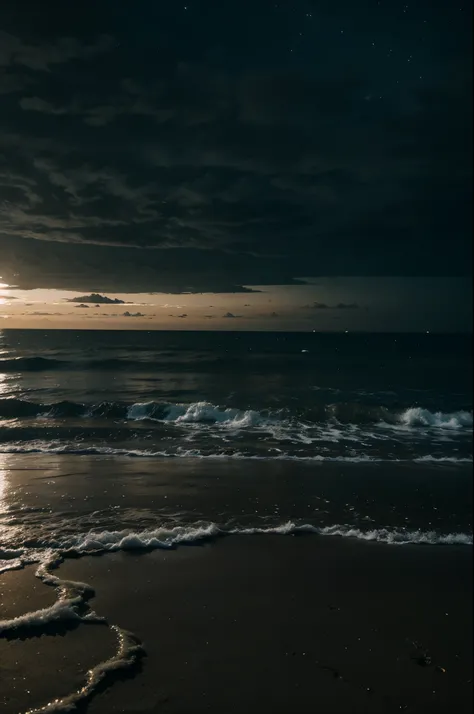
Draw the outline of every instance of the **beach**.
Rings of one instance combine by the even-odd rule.
[[[446,546],[392,546],[313,536],[231,536],[206,543],[138,554],[119,552],[96,557],[66,560],[55,573],[62,578],[87,582],[97,592],[91,604],[97,613],[137,635],[146,653],[133,677],[117,682],[91,699],[88,711],[104,714],[115,712],[249,712],[275,714],[290,712],[469,712],[472,705],[472,548]],[[78,628],[21,642],[14,639],[0,642],[2,669],[0,703],[5,714],[15,714],[81,687],[86,669],[112,654],[115,641],[106,627],[82,624]],[[4,572],[1,582],[2,604],[10,618],[52,603],[52,590],[34,581],[32,570]]]
[[[472,86],[472,2],[228,1],[50,3],[3,0],[0,11],[0,714],[470,714],[473,710],[473,495]]]
[[[4,333],[0,412],[0,710],[6,714],[49,714],[75,711],[93,714],[242,714],[353,714],[408,711],[417,714],[472,710],[472,400],[464,341],[439,338],[428,344],[413,336],[350,337],[351,351],[345,350],[346,336],[252,335],[138,334],[132,346],[127,334],[46,333],[42,335]]]

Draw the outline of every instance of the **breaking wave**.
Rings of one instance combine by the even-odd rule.
[[[181,404],[161,404],[152,402],[134,404],[127,408],[126,418],[133,420],[144,420],[149,419],[159,421],[172,422],[176,424],[201,423],[225,424],[239,428],[255,426],[265,421],[268,423],[272,420],[269,414],[264,415],[252,410],[241,410],[225,407],[219,407],[207,402],[197,402],[189,405]]]
[[[298,423],[309,426],[327,422],[358,425],[373,424],[409,429],[424,428],[450,430],[470,429],[473,424],[473,412],[466,409],[452,412],[432,411],[418,406],[398,409],[354,403],[341,403],[316,406],[293,415],[287,409],[271,410],[238,409],[224,405],[215,405],[205,400],[188,404],[150,401],[129,404],[125,402],[103,402],[92,404],[64,401],[52,403],[36,403],[21,399],[0,399],[0,417],[10,419],[44,417],[60,419],[81,417],[85,418],[118,419],[126,421],[149,421],[171,423],[178,425],[195,424],[212,424],[229,426],[239,429],[259,426]]]
[[[404,426],[412,427],[416,426],[433,427],[447,429],[459,429],[465,427],[472,427],[473,423],[473,416],[472,412],[462,410],[451,413],[435,412],[419,407],[412,407],[401,412],[398,416],[398,421]]]

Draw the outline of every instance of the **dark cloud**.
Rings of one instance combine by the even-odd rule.
[[[93,294],[80,296],[68,299],[66,299],[66,302],[95,303],[97,307],[100,304],[125,304],[125,301],[118,298],[110,298],[104,295],[96,293],[91,293]]]
[[[311,305],[307,305],[305,306],[306,308],[317,309],[329,309],[329,305],[328,305],[325,303],[317,302],[315,302]]]
[[[139,312],[133,313],[128,312],[130,311],[125,311],[122,316],[125,317],[129,317],[133,318],[140,317],[145,317],[145,315]]]
[[[109,51],[116,44],[111,37],[104,35],[96,38],[92,43],[88,44],[72,37],[62,37],[53,42],[42,41],[41,39],[32,42],[0,30],[0,67],[11,67],[22,66],[34,71],[47,72],[52,70],[55,65],[59,65],[76,60],[88,60],[101,53]]]
[[[355,309],[359,309],[359,305],[356,303],[338,303],[335,307],[335,309],[350,309],[348,310]]]
[[[343,310],[348,310],[359,309],[359,305],[355,302],[349,303],[345,303],[341,302],[334,305],[330,305],[325,303],[317,302],[312,303],[314,304],[308,305],[303,306],[313,310],[326,310],[330,309]]]
[[[467,275],[471,250],[471,135],[470,8],[463,15],[448,1],[411,9],[409,17],[397,13],[394,2],[368,11],[349,1],[315,7],[311,27],[306,21],[307,3],[284,5],[229,0],[206,11],[207,3],[197,3],[185,14],[181,6],[137,0],[130,15],[109,0],[72,7],[50,0],[48,12],[31,2],[6,2],[0,11],[0,88],[2,111],[0,118],[0,248],[5,279],[22,287],[181,292],[246,292],[249,285],[294,284],[301,275]],[[447,25],[456,41],[442,41]],[[341,21],[352,29],[341,38]]]

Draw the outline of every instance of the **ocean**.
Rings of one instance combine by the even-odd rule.
[[[209,639],[229,625],[231,633],[215,643],[227,671],[235,671],[235,614],[241,611],[242,638],[252,638],[262,625],[262,610],[249,615],[247,602],[272,602],[268,637],[273,637],[282,611],[294,612],[295,598],[301,598],[301,624],[288,621],[288,642],[299,636],[304,653],[310,647],[303,634],[314,617],[326,619],[324,598],[340,599],[362,586],[379,592],[385,581],[384,612],[404,608],[404,620],[423,633],[440,632],[439,613],[460,608],[444,641],[453,641],[453,626],[463,632],[468,594],[466,552],[472,544],[472,418],[471,337],[452,335],[189,332],[3,331],[0,335],[0,574],[0,652],[7,662],[23,663],[29,674],[0,681],[0,702],[6,712],[64,712],[97,696],[97,712],[125,712],[121,690],[117,689],[116,704],[105,706],[100,694],[103,681],[139,664],[145,654],[167,677],[167,686],[182,698],[182,654],[174,661],[172,653],[177,631],[183,633],[183,648],[205,652]],[[354,611],[344,626],[337,625],[326,644],[318,637],[322,657],[338,643],[339,651],[346,652],[348,632],[360,643],[360,618],[366,618],[367,650],[364,655],[375,682],[386,654],[372,662],[373,652],[387,652],[387,636],[393,639],[394,666],[407,656],[397,630],[388,635],[378,617],[365,593],[330,611]],[[80,687],[64,663],[69,655],[71,672],[77,667],[70,634],[81,624],[105,624],[102,613],[96,614],[94,596],[120,625],[107,623],[116,640],[115,650],[90,664],[91,652],[104,652],[107,638],[101,634],[93,646],[84,641],[82,658],[89,668]],[[279,640],[254,652],[254,667],[275,655],[275,671],[285,672],[286,643]],[[53,603],[31,606],[29,569],[57,594]],[[69,648],[61,661],[59,679],[37,665],[42,646],[46,663],[61,651],[55,635],[68,633]],[[189,683],[191,702],[175,711],[197,711],[194,692],[201,689],[207,660],[200,655]],[[300,676],[298,667],[288,693],[280,692],[271,711],[289,711]],[[414,585],[411,559],[398,557],[400,550],[416,553],[422,545],[439,556],[416,556],[420,585]],[[158,601],[181,623],[164,635],[154,602]],[[150,712],[155,710],[155,669],[149,664],[143,680]],[[212,616],[198,643],[193,633],[210,601],[224,624]],[[210,687],[216,711],[231,710],[224,688]],[[251,694],[244,688],[234,710],[260,711],[246,705]],[[361,712],[371,687],[357,685],[348,698],[363,697]],[[190,558],[182,555],[184,546],[213,545],[197,553]],[[307,690],[300,689],[301,705],[311,698],[312,673],[308,673]],[[330,691],[327,696],[337,712],[348,706]],[[362,542],[385,551],[347,550]],[[403,676],[408,686],[425,687],[418,679],[411,684],[411,670]],[[135,711],[137,693],[131,688],[128,711]],[[421,610],[405,599],[403,588],[412,593]],[[25,641],[35,643],[38,635],[44,635],[32,654]],[[422,605],[426,587],[432,593],[429,606]],[[165,635],[167,657],[156,647]],[[452,645],[453,668],[462,661]],[[322,673],[336,670],[316,659]],[[446,689],[442,706],[456,695]],[[387,699],[372,700],[376,712]],[[23,683],[37,671],[37,684]],[[170,561],[151,557],[170,552]],[[23,648],[2,650],[2,643]],[[266,698],[273,688],[262,684]],[[23,572],[26,580],[10,580]]]
[[[92,461],[96,480],[100,481],[100,463],[113,464],[117,479],[124,481],[130,500],[135,482],[129,473],[142,472],[141,488],[150,487],[168,462],[180,462],[188,477],[196,474],[195,495],[187,500],[188,511],[178,512],[162,498],[151,499],[143,513],[130,502],[136,535],[166,525],[193,528],[197,511],[217,528],[238,527],[307,527],[383,538],[389,540],[452,538],[471,541],[471,510],[465,482],[472,463],[471,337],[458,335],[189,332],[3,331],[0,341],[0,458],[6,463],[17,455],[55,459],[68,454],[79,465]],[[132,525],[111,494],[111,502],[95,517],[104,531],[129,529]],[[3,507],[1,539],[16,547],[22,532],[16,514],[13,537],[8,527],[11,504]],[[90,537],[90,515],[82,509],[76,516],[77,534],[67,535],[75,544]],[[48,511],[45,518],[58,543],[64,536],[61,515]],[[209,478],[221,480],[209,499],[205,487]],[[244,488],[253,494],[253,503],[243,503],[239,496]],[[280,483],[292,491],[289,500],[280,492]],[[333,464],[330,479],[319,466]],[[27,530],[31,514],[19,518]],[[42,517],[34,515],[34,529]],[[268,474],[269,484],[257,474]]]

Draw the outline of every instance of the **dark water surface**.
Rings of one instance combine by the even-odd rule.
[[[352,334],[49,331],[5,331],[0,334],[0,455],[3,471],[36,468],[50,476],[39,483],[39,472],[31,471],[3,501],[0,547],[67,547],[122,547],[129,533],[138,547],[241,528],[274,529],[291,532],[304,528],[330,535],[336,533],[387,541],[471,542],[472,399],[471,336]],[[61,485],[44,486],[65,474]]]

